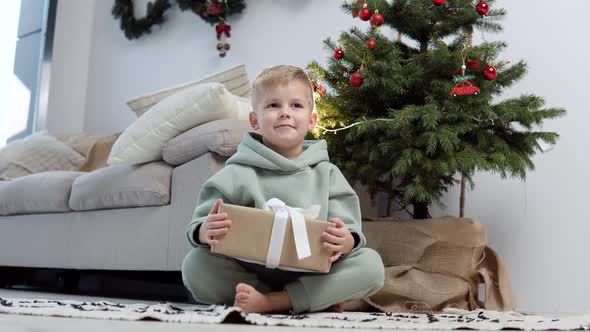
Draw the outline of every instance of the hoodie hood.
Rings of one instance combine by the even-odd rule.
[[[235,154],[226,161],[226,164],[243,164],[282,173],[290,173],[310,168],[323,161],[329,161],[329,157],[327,149],[327,144],[325,140],[313,141],[304,140],[303,147],[303,152],[296,159],[291,160],[279,154],[262,143],[262,137],[259,133],[250,132],[246,133]]]

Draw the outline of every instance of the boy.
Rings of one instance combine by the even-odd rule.
[[[283,312],[289,310],[293,313],[324,310],[330,308],[342,309],[341,302],[368,296],[376,292],[383,286],[384,278],[383,264],[378,254],[365,246],[366,240],[361,231],[361,214],[358,197],[337,167],[328,160],[327,143],[323,140],[312,143],[303,142],[307,132],[315,127],[317,120],[310,80],[300,68],[289,66],[276,66],[262,71],[253,83],[252,105],[254,110],[249,115],[250,125],[261,134],[250,132],[245,135],[236,154],[228,159],[224,168],[205,182],[200,192],[193,218],[187,229],[187,237],[193,248],[183,261],[182,274],[184,283],[196,300],[203,303],[240,306],[245,312]],[[314,204],[321,204],[319,220],[328,220],[336,224],[322,234],[323,245],[334,253],[330,259],[333,263],[330,273],[305,273],[268,269],[263,265],[254,264],[211,253],[208,247],[218,244],[217,239],[227,233],[233,222],[217,211],[221,202],[253,207],[261,209],[266,201],[274,196],[290,206],[305,208]]]

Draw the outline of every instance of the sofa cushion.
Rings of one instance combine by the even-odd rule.
[[[13,179],[31,174],[48,171],[78,171],[85,161],[85,157],[73,149],[69,146],[46,132],[39,132],[20,140],[10,143],[0,150],[0,179],[7,180]]]
[[[245,65],[240,65],[200,80],[164,89],[135,98],[126,102],[129,107],[135,112],[138,117],[142,115],[152,107],[165,98],[170,96],[183,90],[199,84],[216,82],[224,85],[228,91],[237,96],[246,97],[250,96],[251,92],[250,84],[248,79]]]
[[[170,203],[170,184],[172,167],[164,162],[152,162],[138,165],[114,165],[93,171],[77,178],[72,185],[72,192],[69,202],[71,209],[78,211],[105,209],[166,205]]]
[[[234,154],[245,133],[250,129],[250,125],[248,121],[235,119],[222,119],[209,122],[193,128],[187,131],[171,140],[164,146],[163,153],[163,157],[166,162],[173,165],[180,165],[198,157],[209,151],[214,152],[222,156],[228,157]]]
[[[0,215],[26,214],[71,211],[69,204],[70,193],[72,184],[76,178],[86,173],[83,172],[71,171],[53,171],[51,172],[42,172],[25,176],[9,181],[0,181]]]
[[[222,85],[218,83],[206,83],[191,87],[166,98],[157,104],[128,127],[120,136],[112,147],[107,163],[111,165],[116,164],[138,164],[153,161],[162,160],[162,148],[171,139],[187,130],[203,123],[223,118],[236,118],[240,106],[232,94]]]

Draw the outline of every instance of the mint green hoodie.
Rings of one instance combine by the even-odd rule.
[[[194,246],[206,246],[198,242],[198,229],[210,211],[215,201],[220,198],[226,203],[262,209],[265,202],[272,198],[278,198],[290,206],[305,208],[315,204],[321,205],[319,220],[329,221],[331,217],[338,217],[347,225],[356,241],[353,251],[365,246],[366,240],[361,230],[361,214],[358,196],[336,166],[329,162],[326,140],[305,141],[303,147],[304,151],[294,160],[290,160],[262,144],[262,138],[258,133],[246,133],[235,154],[226,161],[225,167],[206,181],[200,191],[195,211],[187,230],[188,241]]]

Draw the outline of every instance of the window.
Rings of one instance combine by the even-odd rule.
[[[2,96],[0,99],[0,147],[4,145],[8,137],[12,136],[23,130],[26,126],[29,108],[30,96],[30,92],[18,78],[14,73],[14,65],[16,46],[18,38],[17,33],[21,1],[9,1],[4,4],[0,15],[0,43],[2,51],[0,51],[0,87]]]
[[[48,78],[50,65],[57,0],[12,0],[4,3],[0,15],[0,43],[1,47],[0,56],[0,148],[8,142],[30,135],[35,131],[36,119],[40,112],[45,112],[46,100],[39,96],[46,96]]]

